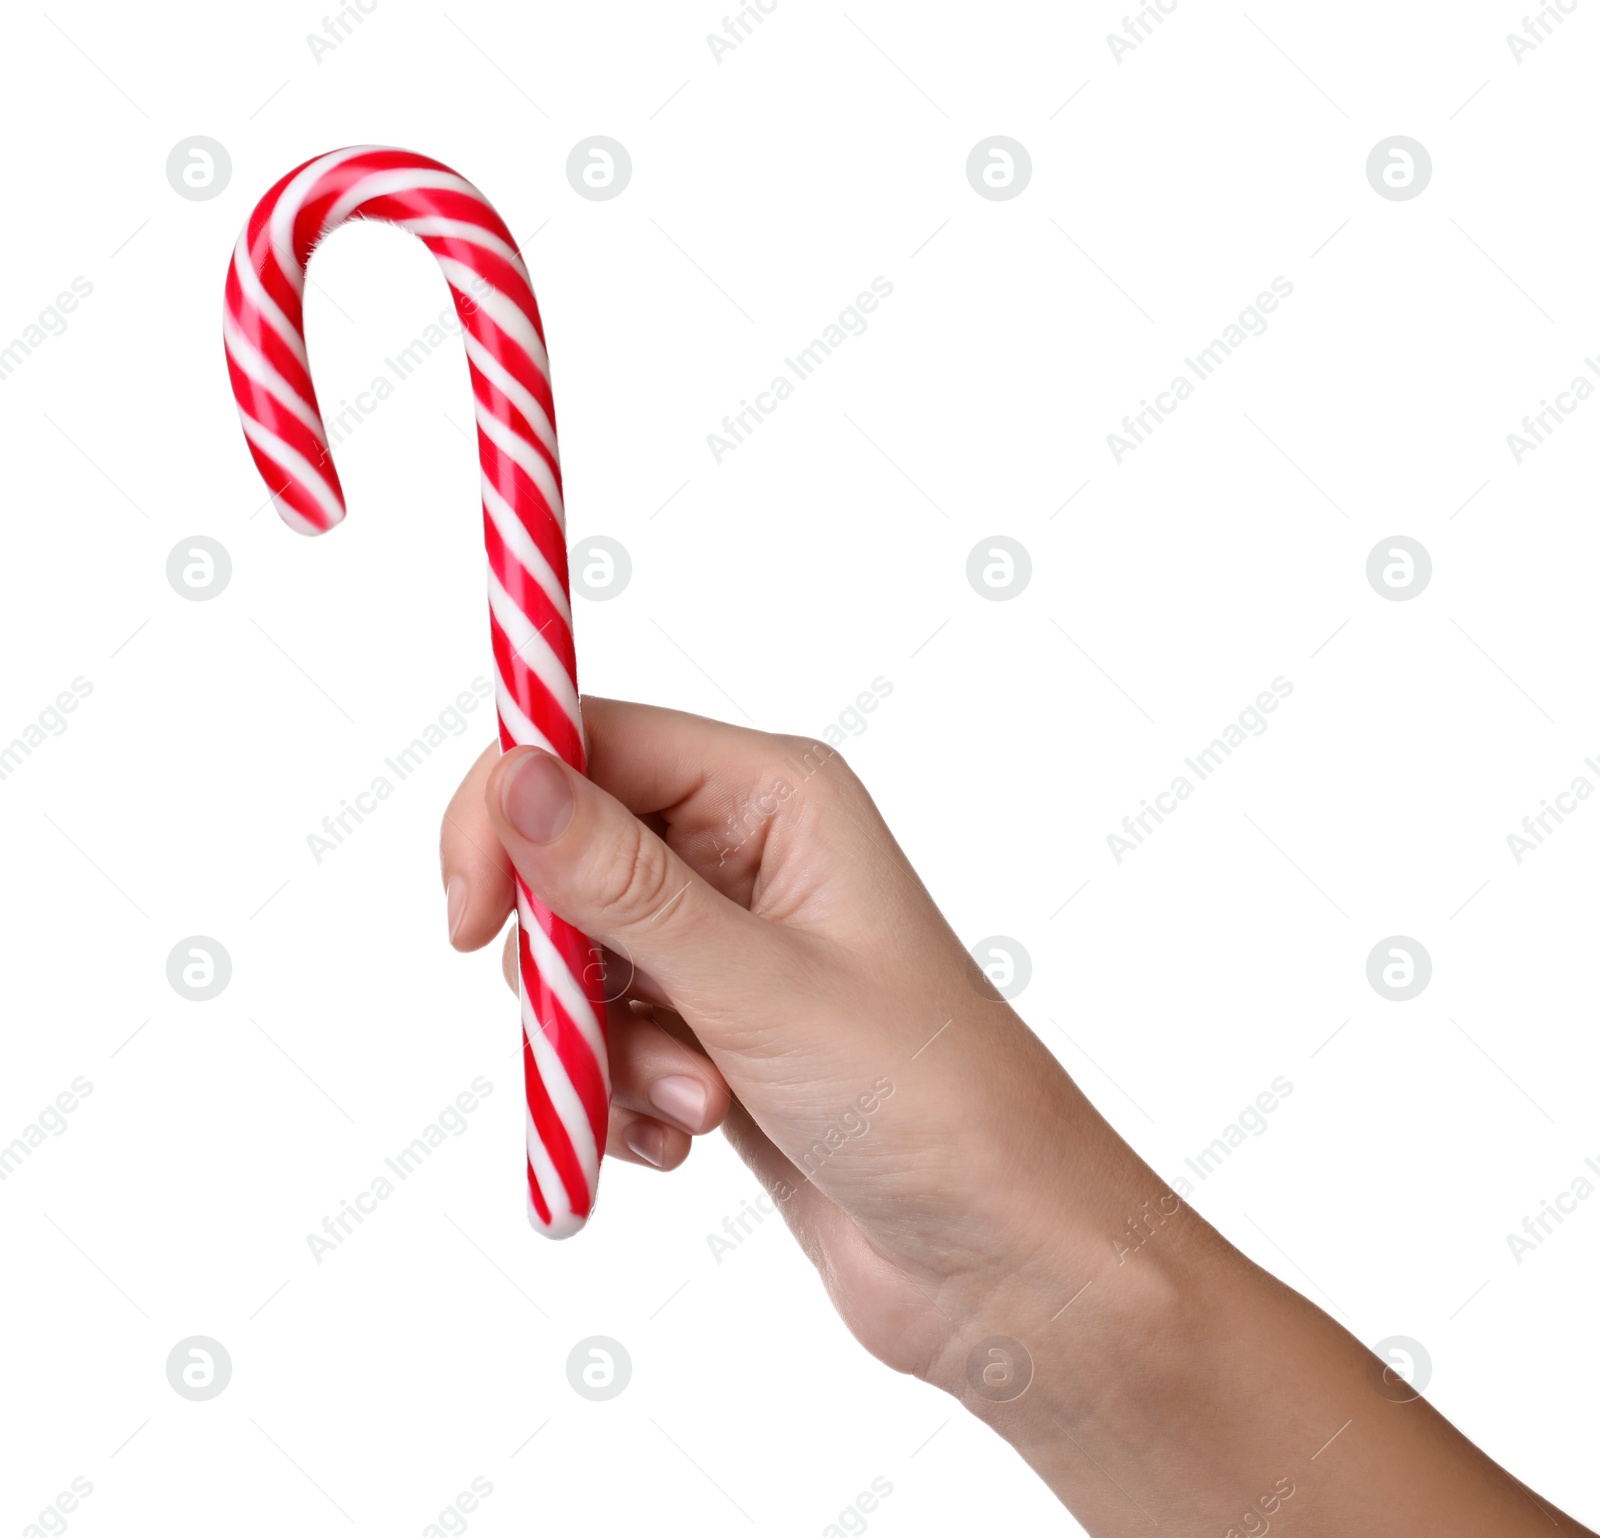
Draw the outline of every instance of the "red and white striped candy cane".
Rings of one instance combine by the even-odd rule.
[[[320,239],[353,217],[389,221],[421,238],[441,264],[462,324],[475,399],[500,745],[535,744],[557,754],[581,772],[584,766],[572,631],[560,472],[547,353],[531,281],[507,227],[475,186],[435,160],[392,148],[358,146],[315,157],[281,179],[256,206],[237,244],[227,276],[224,330],[228,366],[248,446],[284,520],[299,533],[322,533],[341,521],[346,511],[310,373],[301,309],[308,262]],[[517,890],[525,1080],[528,1211],[533,1226],[551,1237],[566,1237],[581,1228],[592,1210],[610,1103],[604,1001],[590,940],[544,908],[519,878]]]

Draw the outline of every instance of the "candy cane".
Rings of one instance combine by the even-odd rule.
[[[435,160],[391,148],[358,146],[315,157],[281,179],[256,206],[237,244],[227,276],[224,336],[229,371],[248,446],[283,518],[298,533],[321,534],[342,520],[346,509],[311,378],[304,334],[302,301],[308,261],[321,238],[353,217],[386,220],[422,238],[444,271],[464,332],[477,420],[497,708],[502,749],[535,743],[582,771],[584,763],[572,635],[560,471],[547,354],[531,281],[506,226],[474,185]],[[519,877],[516,881],[525,1080],[528,1213],[533,1226],[553,1238],[581,1229],[592,1209],[610,1105],[604,1002],[590,941],[539,903]]]

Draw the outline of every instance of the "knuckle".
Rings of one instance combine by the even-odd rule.
[[[658,911],[671,895],[672,866],[664,845],[636,820],[630,819],[631,826],[609,848],[594,879],[593,894],[598,907],[619,925],[628,926],[642,922]]]
[[[785,758],[803,776],[808,779],[825,768],[830,776],[846,771],[845,761],[839,750],[815,737],[790,734],[778,739]]]
[[[861,783],[839,749],[826,743],[819,738],[799,735],[788,735],[779,739],[786,763],[798,777],[796,789],[804,788],[808,793],[836,800],[850,799],[861,792]]]

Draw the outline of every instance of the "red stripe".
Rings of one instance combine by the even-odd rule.
[[[600,1065],[586,1039],[558,1001],[549,995],[549,1015],[540,1017],[552,1020],[545,1033],[551,1040],[584,1110],[597,1149],[604,1150],[609,1116],[609,1093]]]
[[[542,344],[543,335],[531,287],[519,265],[497,251],[459,236],[426,234],[419,237],[437,257],[449,258],[467,266],[480,275],[497,291],[511,301],[531,319]],[[469,303],[468,312],[475,312],[478,306]]]
[[[277,499],[291,507],[318,532],[324,532],[333,526],[337,519],[331,520],[321,504],[307,492],[302,482],[287,471],[265,451],[247,439],[247,445],[264,482]]]
[[[540,1190],[535,1174],[531,1158],[525,1159],[527,1181],[530,1197],[536,1212],[541,1222],[548,1228],[551,1221],[551,1211]]]
[[[576,1154],[570,1136],[552,1102],[535,1063],[531,1045],[524,1034],[525,1091],[529,1110],[540,1142],[551,1160],[574,1213],[588,1213],[591,1198],[588,1182]],[[525,987],[530,976],[537,980],[538,975],[525,955],[523,962]],[[535,1008],[535,1018],[541,1021],[549,1017]],[[538,1002],[530,995],[530,1003]]]
[[[562,480],[559,462],[554,453],[535,432],[525,413],[484,373],[476,367],[470,367],[470,373],[476,403],[491,418],[509,428],[516,438],[530,445],[549,472],[559,497],[562,491]],[[547,500],[541,494],[540,511],[556,522]],[[561,531],[558,523],[554,532],[559,536]]]
[[[263,388],[247,378],[230,357],[229,370],[234,379],[235,395],[242,413],[276,436],[320,471],[334,500],[343,506],[343,497],[329,452],[299,417],[293,414]],[[308,495],[313,490],[307,482]]]
[[[303,297],[301,289],[284,269],[271,245],[268,233],[263,231],[259,247],[251,250],[251,261],[266,294],[284,315],[297,335],[304,338]]]
[[[547,907],[524,884],[522,889],[529,902],[532,914],[551,945],[561,956],[569,974],[578,981],[595,1012],[603,1039],[608,1035],[602,974],[597,965],[599,948],[584,934]]]
[[[244,296],[234,268],[230,265],[227,299],[229,312],[242,335],[263,353],[268,364],[281,374],[294,392],[309,404],[313,411],[317,410],[315,391],[310,378],[297,355],[259,308]],[[298,303],[289,318],[301,336],[300,313]]]
[[[574,724],[568,712],[570,702],[557,697],[534,668],[531,656],[539,642],[525,641],[520,652],[515,650],[496,616],[490,611],[490,638],[500,676],[507,693],[534,725],[543,727],[546,716],[560,729],[563,722],[569,730]],[[555,619],[544,633],[546,637],[552,636],[561,621]],[[561,756],[569,763],[575,761],[564,751]]]
[[[481,468],[485,477],[515,513],[546,561],[562,580],[563,590],[568,592],[566,555],[563,530],[548,502],[521,467],[489,438],[480,425],[477,432]]]
[[[476,341],[534,396],[554,427],[556,421],[553,397],[548,378],[527,350],[505,332],[478,306],[467,307],[458,304],[458,313]]]
[[[565,612],[552,600],[541,581],[536,579],[515,553],[507,547],[499,530],[486,513],[484,521],[485,546],[491,570],[508,595],[541,633],[570,676],[576,676],[571,631]]]
[[[330,230],[333,213],[366,178],[383,171],[456,174],[437,161],[400,150],[371,148],[295,183],[324,157],[303,163],[280,179],[252,211],[243,238],[245,256],[281,322],[269,322],[266,311],[248,296],[231,261],[225,288],[226,311],[239,335],[316,421],[315,428],[229,355],[229,379],[242,414],[313,467],[310,475],[291,473],[268,451],[248,445],[268,488],[313,530],[327,529],[343,515],[343,492],[330,456],[312,379],[302,359],[304,267]],[[497,252],[459,235],[431,234],[420,237],[439,260],[459,264],[491,285],[504,302],[519,307],[543,349],[543,321],[512,234],[475,188],[404,187],[369,197],[341,212],[339,222],[360,217],[398,222],[423,218],[448,219],[490,234],[507,249]],[[603,1149],[610,1112],[604,1059],[535,966],[526,932],[519,944],[523,992],[575,1091],[597,1149]],[[478,430],[481,469],[554,573],[570,610],[570,591],[562,518],[529,476]],[[568,762],[583,767],[581,734],[561,698],[551,691],[491,615],[491,643],[501,687]],[[513,552],[484,512],[485,547],[490,569],[510,600],[535,627],[575,687],[575,655],[569,617]],[[586,1217],[594,1200],[592,1179],[538,1072],[531,1048],[524,1042],[527,1105],[531,1124],[576,1213]],[[452,285],[451,296],[466,332],[542,410],[554,432],[554,402],[545,368],[467,292]],[[598,976],[588,977],[594,955],[588,939],[525,893],[531,923],[537,923],[594,1010],[604,1046],[605,1010]],[[519,405],[476,367],[469,369],[479,419],[493,418],[539,457],[558,496],[562,483],[558,454],[541,439]],[[528,1199],[542,1224],[552,1223],[551,1202],[527,1160]],[[281,220],[288,248],[280,255],[271,242],[274,216]],[[513,746],[512,733],[500,721],[502,748]]]
[[[532,975],[540,980],[539,996],[528,995],[535,1006],[536,1018],[545,1024],[544,1036],[555,1050],[584,1109],[597,1149],[604,1149],[609,1111],[609,1095],[602,1071],[587,1040],[555,993],[547,987],[534,962],[526,932],[519,929],[519,950],[524,979]],[[571,974],[580,979],[584,974],[581,967]]]
[[[581,740],[578,730],[565,709],[523,659],[514,653],[508,638],[496,619],[491,613],[491,644],[499,674],[507,692],[522,712],[544,735],[553,750],[566,762],[576,764],[581,750]]]

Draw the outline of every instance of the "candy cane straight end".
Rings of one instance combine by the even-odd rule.
[[[442,266],[459,317],[471,375],[480,452],[483,526],[489,565],[490,625],[502,746],[534,744],[584,769],[565,543],[560,465],[542,323],[526,269],[505,223],[474,186],[442,163],[392,147],[355,146],[316,157],[286,174],[256,206],[237,242],[228,268],[223,326],[228,371],[249,450],[283,520],[300,534],[324,533],[345,518],[345,504],[311,377],[302,317],[307,265],[322,239],[348,219],[388,221],[422,239]],[[527,1209],[533,1228],[555,1239],[581,1230],[592,1211],[610,1104],[604,1005],[589,940],[547,909],[519,882],[518,916],[525,1087]]]
[[[531,1226],[545,1237],[558,1240],[570,1237],[582,1230],[587,1224],[587,1218],[572,1214],[568,1214],[561,1218],[547,1222],[539,1215],[530,1193],[527,1205],[528,1218]]]

